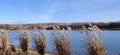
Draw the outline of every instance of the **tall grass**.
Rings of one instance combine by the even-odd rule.
[[[29,55],[38,54],[39,52],[39,55],[45,55],[46,51],[45,53],[46,43],[46,30],[44,28],[41,30],[39,30],[36,28],[35,27],[33,33],[32,31],[34,43],[35,45],[35,49],[36,49],[35,51],[31,51],[29,47],[31,46],[29,46],[30,44],[29,31],[22,28],[21,28],[18,30],[20,34],[19,38],[20,36],[20,47],[22,48],[17,48],[13,45],[11,46],[11,50],[13,51],[10,51],[9,46],[10,48],[9,44],[8,31],[9,30],[0,29],[0,55]],[[83,28],[84,32],[87,34],[87,38],[86,42],[87,50],[89,55],[105,55],[105,51],[104,46],[102,39],[101,40],[97,34],[98,32],[102,32],[96,25],[88,24],[91,26],[88,28],[87,29],[84,25]],[[64,28],[61,28],[58,26],[55,27],[53,27],[53,29],[52,34],[54,38],[54,42],[56,50],[58,55],[70,55],[71,48],[70,43],[70,33],[71,29],[69,26],[66,31]],[[34,54],[31,54],[30,53],[29,51],[30,51]],[[79,51],[74,52],[75,54],[76,55],[76,53]],[[7,54],[9,53],[7,52],[11,52],[11,54]],[[1,49],[3,49],[2,53],[1,50]],[[21,49],[23,50],[18,50]],[[13,53],[15,54],[12,54]]]
[[[11,49],[10,47],[11,51],[16,52],[16,49],[14,45],[11,45]]]
[[[3,52],[2,55],[6,55],[7,52],[9,47],[9,41],[8,34],[8,30],[0,29],[0,35],[1,41],[0,39],[1,43],[0,42],[1,46],[2,50],[3,48]]]
[[[87,46],[88,54],[91,55],[105,55],[105,51],[104,46],[102,39],[101,40],[97,34],[97,32],[102,32],[96,25],[88,24],[91,26],[88,28],[87,29],[84,25],[83,28],[84,30],[87,35],[86,46]]]
[[[19,30],[18,30],[20,34],[20,46],[23,52],[25,52],[27,55],[27,53],[29,49],[29,43],[30,45],[29,36],[29,32],[27,30],[21,29]]]
[[[56,27],[53,27],[54,31],[53,29],[52,35],[53,35],[55,39],[54,38],[55,45],[58,55],[70,55],[70,38],[69,40],[70,36],[70,32],[71,28],[69,27],[68,26],[68,30],[64,30],[66,29],[62,28],[62,31],[59,27],[59,26]]]
[[[34,30],[33,34],[34,38],[35,48],[36,48],[38,53],[41,55],[45,55],[45,51],[46,43],[46,30],[45,29],[41,30],[41,32],[36,28],[34,28]]]

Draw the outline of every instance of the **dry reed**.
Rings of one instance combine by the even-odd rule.
[[[88,53],[90,55],[105,55],[105,51],[103,42],[99,37],[97,34],[97,32],[102,32],[96,25],[88,24],[91,26],[88,28],[87,29],[84,25],[83,28],[87,35],[87,40],[86,41],[88,42],[86,42]]]
[[[65,31],[64,27],[61,31],[59,27],[60,26],[53,27],[54,31],[53,29],[52,35],[53,35],[55,39],[54,38],[55,45],[58,55],[70,55],[70,38],[69,40],[70,36],[70,32],[71,28],[69,26],[67,31],[66,29]]]
[[[1,38],[0,42],[2,43],[0,43],[2,46],[1,47],[3,50],[3,54],[1,55],[6,55],[9,47],[9,41],[8,34],[8,30],[0,29],[0,40]]]
[[[11,51],[16,52],[16,49],[14,45],[11,45]]]
[[[28,30],[20,29],[18,30],[20,34],[20,46],[23,52],[25,52],[27,55],[27,53],[29,49],[29,43],[30,43],[29,39],[29,35]]]
[[[34,37],[33,40],[34,38],[35,47],[37,51],[40,55],[45,55],[45,51],[46,41],[46,30],[44,29],[40,31],[36,28],[34,28],[33,37]]]

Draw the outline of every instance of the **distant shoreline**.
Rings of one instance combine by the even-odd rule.
[[[72,22],[74,23],[43,23],[29,24],[0,24],[0,29],[4,29],[13,30],[18,30],[19,28],[30,29],[28,30],[33,29],[34,29],[34,27],[38,28],[39,29],[43,29],[43,28],[48,30],[52,30],[53,28],[53,26],[59,26],[61,28],[65,28],[66,30],[67,27],[71,27],[73,29],[77,29],[82,28],[82,26],[90,27],[89,26],[89,24],[87,23],[91,23],[92,25],[96,25],[101,29],[105,29],[116,30],[120,30],[120,22],[75,22],[76,23]]]

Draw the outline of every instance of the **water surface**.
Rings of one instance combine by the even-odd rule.
[[[102,39],[103,39],[104,44],[106,52],[107,53],[115,55],[115,54],[118,55],[120,54],[120,45],[119,47],[120,43],[119,40],[120,42],[120,38],[119,34],[120,36],[120,31],[118,30],[103,30],[103,33],[98,35],[100,36],[99,37]],[[82,33],[78,30],[72,30],[70,35],[71,37],[70,38],[71,48],[71,52],[74,51],[78,52],[77,51],[81,52],[81,54],[85,54],[86,53],[85,40],[83,39],[86,39],[86,35],[83,33]],[[47,34],[46,40],[47,38],[46,47],[46,51],[47,51],[51,52],[55,50],[54,44],[53,37],[51,33],[51,30],[48,30],[46,36]],[[10,44],[16,45],[19,46],[20,45],[19,38],[19,33],[16,31],[12,31],[9,33],[10,39]],[[34,48],[33,39],[31,33],[30,36],[30,41],[31,39],[30,43],[30,47],[33,48]]]

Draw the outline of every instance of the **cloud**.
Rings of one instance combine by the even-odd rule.
[[[43,14],[41,15],[37,15],[33,16],[35,15],[29,17],[23,18],[21,20],[17,20],[16,22],[13,23],[41,23],[46,22],[50,22],[50,20],[52,17],[52,16],[47,14]]]
[[[43,22],[51,22],[53,21],[50,19],[54,19],[55,14],[58,12],[61,12],[59,11],[65,7],[62,5],[61,6],[61,2],[56,2],[50,5],[50,7],[46,10],[47,11],[43,13],[38,15],[38,14],[34,16],[30,17],[33,22],[34,20],[34,23]],[[30,22],[30,21],[29,20],[29,22]]]
[[[46,14],[42,14],[42,15],[35,17],[34,17],[30,20],[34,20],[34,22],[49,22],[52,17],[53,19],[52,15],[48,14],[50,15]]]
[[[51,7],[47,9],[49,10],[47,10],[49,14],[53,14],[57,12],[59,12],[59,11],[64,9],[66,5],[64,2],[60,1],[57,1],[49,6]]]
[[[16,23],[12,20],[4,20],[0,22],[2,24],[11,24]]]
[[[42,17],[41,18],[45,20],[50,20],[51,16],[47,15],[42,15]]]

